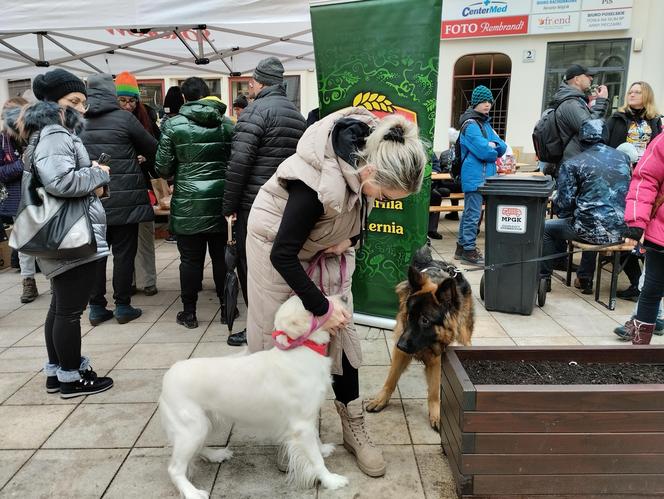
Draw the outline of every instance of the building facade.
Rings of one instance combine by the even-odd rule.
[[[521,148],[527,160],[532,158],[533,148],[531,137],[534,125],[561,82],[565,70],[570,64],[579,63],[599,72],[594,82],[607,85],[612,111],[622,105],[626,90],[632,82],[641,80],[651,83],[661,112],[664,108],[664,69],[661,62],[664,51],[664,0],[510,0],[504,1],[444,0],[438,88],[437,126],[434,148],[437,152],[447,148],[447,128],[456,125],[458,118],[466,107],[473,87],[480,83],[492,88],[496,100],[492,114],[495,129],[514,147]]]

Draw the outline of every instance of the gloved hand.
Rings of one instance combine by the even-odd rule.
[[[638,242],[643,237],[644,229],[637,227],[627,227],[622,234],[625,239],[631,239]]]

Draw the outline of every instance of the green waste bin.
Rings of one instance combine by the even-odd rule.
[[[499,175],[487,178],[484,184],[479,190],[485,197],[485,266],[507,262],[519,262],[540,257],[542,253],[545,217],[548,200],[554,188],[554,182],[550,176]],[[493,270],[485,269],[480,286],[480,294],[484,301],[486,310],[531,315],[537,296],[541,307],[546,298],[546,282],[539,280],[539,262],[530,262],[498,267]]]

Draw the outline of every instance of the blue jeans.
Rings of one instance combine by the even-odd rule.
[[[552,255],[558,253],[564,253],[567,249],[567,241],[572,240],[581,241],[573,228],[571,218],[562,219],[546,220],[544,229],[543,250],[542,256]],[[580,264],[577,271],[577,275],[579,279],[593,279],[597,252],[582,252]],[[545,260],[540,263],[540,276],[544,277],[548,277],[552,274],[554,260]]]
[[[464,208],[459,227],[458,242],[465,250],[472,250],[476,248],[476,242],[477,232],[481,214],[483,196],[478,191],[464,192]]]

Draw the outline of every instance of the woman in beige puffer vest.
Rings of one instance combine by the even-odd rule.
[[[271,348],[275,312],[295,292],[313,315],[328,317],[322,328],[336,333],[330,345],[335,403],[342,420],[345,447],[356,456],[359,468],[371,477],[385,474],[385,464],[381,452],[371,443],[364,427],[363,408],[359,396],[358,369],[361,363],[360,341],[350,318],[352,314],[351,278],[355,265],[355,243],[362,238],[366,217],[375,199],[399,199],[419,190],[427,159],[415,125],[396,115],[379,120],[364,108],[347,108],[327,116],[307,129],[298,144],[296,153],[281,163],[273,177],[262,187],[253,204],[248,221],[247,252],[249,306],[247,324],[248,349],[253,352]],[[320,252],[326,254],[322,264],[308,278],[305,271]],[[348,307],[331,307],[324,294],[343,296]],[[342,257],[346,262],[346,279],[342,278]]]

